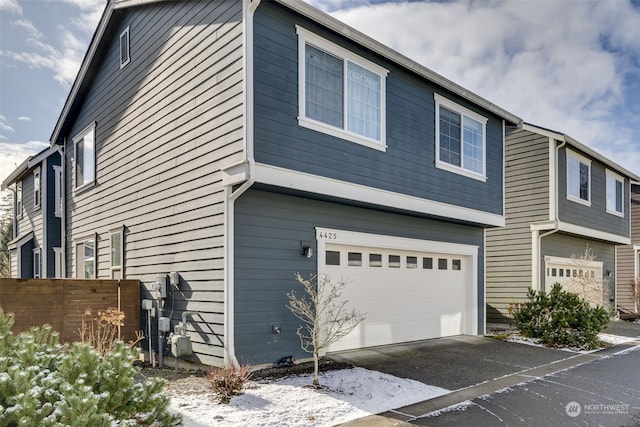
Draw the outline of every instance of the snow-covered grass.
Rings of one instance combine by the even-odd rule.
[[[448,393],[449,390],[361,368],[353,368],[320,373],[320,379],[323,389],[318,390],[308,387],[312,382],[311,375],[297,376],[274,380],[251,383],[243,395],[233,397],[228,405],[215,402],[212,392],[188,393],[171,392],[171,410],[183,414],[185,427],[223,426],[331,426],[418,402]]]

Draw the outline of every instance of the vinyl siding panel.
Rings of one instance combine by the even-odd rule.
[[[274,2],[262,2],[255,16],[255,157],[258,162],[393,192],[502,215],[503,149],[502,120],[472,105],[365,50],[296,16]],[[389,70],[386,82],[386,143],[388,147],[384,152],[320,132],[298,126],[298,41],[295,24],[299,25],[350,51]],[[439,94],[487,118],[487,179],[486,183],[435,167],[435,109],[434,92]]]
[[[616,304],[625,311],[640,312],[640,297],[635,295],[633,285],[638,279],[638,272],[640,261],[638,253],[634,250],[634,246],[640,246],[640,185],[632,185],[631,200],[631,245],[623,245],[617,246],[617,297]]]
[[[46,269],[46,277],[51,278],[55,277],[55,262],[54,247],[61,247],[61,218],[55,216],[55,205],[57,202],[55,199],[55,172],[53,166],[60,166],[61,161],[61,157],[59,153],[55,153],[46,158],[46,176],[42,177],[43,183],[42,191],[43,203],[43,210],[47,224],[46,229],[46,255],[44,249],[42,253],[43,260],[47,258]],[[45,270],[43,265],[43,272]]]
[[[308,354],[302,352],[296,330],[300,322],[286,309],[287,293],[302,289],[293,276],[298,272],[305,277],[317,271],[317,258],[315,227],[323,227],[420,239],[453,242],[479,246],[478,296],[480,308],[484,305],[482,301],[483,277],[483,233],[481,228],[455,224],[403,215],[388,213],[264,191],[250,190],[239,198],[235,206],[235,227],[236,231],[235,248],[235,348],[238,359],[253,364],[272,363],[285,356],[293,355],[297,358],[309,358]],[[301,245],[302,241],[312,243],[315,255],[311,258],[301,257]],[[479,330],[483,330],[484,313],[479,309]],[[282,333],[272,334],[272,325],[280,326]]]
[[[487,285],[486,289],[487,307],[487,324],[505,321],[510,303],[525,299],[532,282],[532,248],[530,222],[549,220],[549,139],[522,129],[508,128],[506,140],[506,158],[505,179],[506,197],[505,202],[506,224],[504,228],[486,229],[487,260]]]
[[[97,232],[97,278],[111,278],[109,230],[124,226],[124,276],[143,281],[143,298],[150,296],[149,287],[157,275],[174,271],[180,274],[179,288],[165,303],[165,315],[172,313],[172,328],[185,310],[199,311],[188,324],[196,361],[219,366],[223,360],[224,195],[221,169],[243,159],[244,106],[242,9],[240,1],[193,1],[188,2],[164,2],[125,9],[121,19],[67,139],[66,159],[67,201],[67,275],[75,277],[75,240]],[[96,125],[96,181],[94,186],[76,192],[73,188],[72,137],[94,121]],[[118,36],[129,25],[131,62],[120,70]]]
[[[591,163],[591,179],[590,183],[591,195],[591,205],[589,206],[567,199],[567,146],[559,150],[558,167],[559,171],[558,214],[560,220],[573,224],[626,237],[630,236],[629,223],[629,211],[628,200],[624,199],[624,216],[620,217],[606,212],[606,166],[594,159]],[[624,190],[623,194],[629,194],[629,180],[625,178]],[[572,152],[582,154],[574,148]]]
[[[40,248],[42,251],[41,257],[45,255],[45,251],[41,249],[44,247],[44,227],[42,203],[42,198],[41,199],[40,206],[36,208],[34,204],[34,176],[33,171],[38,168],[33,168],[22,180],[22,190],[23,210],[22,216],[17,218],[17,231],[16,236],[21,236],[33,231],[33,240],[29,243],[24,245],[18,268],[21,272],[21,278],[33,278],[33,255],[26,252]],[[40,177],[42,183],[43,177],[43,171],[40,166]],[[44,197],[42,194],[42,184],[41,185],[41,197]]]

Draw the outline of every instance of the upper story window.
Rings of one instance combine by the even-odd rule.
[[[18,218],[22,218],[23,216],[23,196],[22,185],[22,181],[21,181],[17,183],[16,194],[16,217]]]
[[[130,45],[129,30],[128,26],[120,35],[120,69],[124,68],[130,61]]]
[[[74,168],[75,180],[75,188],[77,189],[94,183],[95,177],[95,122],[93,124],[81,132],[80,134],[73,138],[74,146],[75,164]]]
[[[567,150],[567,199],[590,205],[590,186],[591,164],[590,160],[580,155],[569,150]]]
[[[39,208],[41,204],[41,186],[40,169],[36,169],[33,173],[33,183],[34,185],[33,190],[34,204],[34,208]]]
[[[623,216],[624,214],[623,194],[624,184],[624,178],[614,172],[607,170],[606,173],[606,211],[615,215]]]
[[[298,36],[299,64],[299,125],[383,151],[386,149],[386,82],[387,70],[359,56],[300,27],[296,27]]]
[[[33,278],[40,278],[41,276],[41,249],[39,248],[35,248],[37,249],[33,249]]]
[[[54,185],[54,198],[55,202],[54,209],[54,215],[57,217],[61,217],[62,213],[62,207],[63,203],[62,194],[62,170],[60,166],[54,166],[53,167],[55,180]]]
[[[479,180],[486,181],[486,124],[488,120],[478,114],[439,95],[434,93],[435,103],[436,145],[436,167],[443,169]]]

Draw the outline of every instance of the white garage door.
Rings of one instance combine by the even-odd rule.
[[[366,318],[353,332],[331,347],[329,351],[334,351],[390,344],[447,336],[477,333],[477,293],[476,289],[477,247],[394,237],[322,229],[318,234],[319,262],[319,273],[329,275],[333,281],[344,280],[347,284],[341,297],[348,302],[348,306],[365,314]]]

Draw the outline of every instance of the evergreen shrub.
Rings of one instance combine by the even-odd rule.
[[[612,313],[601,306],[593,307],[587,301],[576,294],[564,291],[559,283],[556,283],[548,294],[543,291],[537,292],[530,289],[528,295],[528,301],[520,305],[513,315],[516,325],[521,334],[526,337],[537,338],[543,343],[550,346],[561,347],[567,346],[582,349],[592,349],[598,346],[597,334],[606,328],[610,320]]]
[[[168,412],[169,399],[161,393],[165,381],[157,378],[148,379],[143,383],[135,382],[134,377],[138,370],[133,364],[137,351],[122,342],[117,342],[112,350],[102,355],[88,344],[61,345],[57,335],[48,324],[16,335],[12,334],[13,315],[4,313],[0,307],[0,390],[0,426],[90,426],[94,427],[131,426],[176,426],[181,424],[181,418]]]

